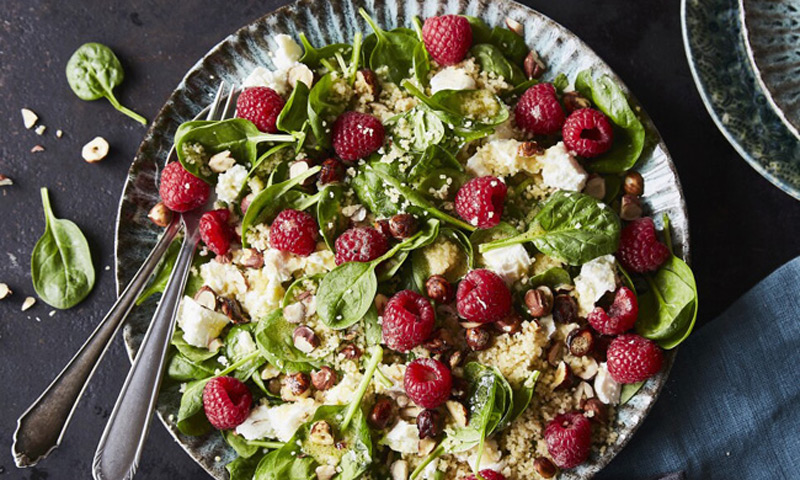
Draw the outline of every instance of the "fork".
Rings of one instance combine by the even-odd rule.
[[[163,374],[166,355],[195,249],[199,239],[199,220],[206,208],[199,208],[179,215],[184,231],[184,238],[172,272],[153,318],[126,379],[96,450],[93,465],[93,475],[96,480],[129,480],[134,476],[150,426]],[[237,88],[233,86],[227,96],[220,119],[228,118]],[[223,97],[219,95],[215,103],[214,111]],[[214,203],[213,194],[206,207]]]
[[[17,467],[21,468],[34,466],[59,446],[75,410],[86,387],[121,325],[133,306],[159,262],[180,230],[181,225],[177,215],[167,227],[158,242],[117,300],[83,345],[59,374],[46,389],[20,417],[13,438],[12,451]],[[207,114],[207,120],[214,120],[223,97],[224,87],[222,83]],[[175,152],[173,146],[168,156],[168,161],[174,160]]]

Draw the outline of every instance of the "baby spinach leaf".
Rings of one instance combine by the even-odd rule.
[[[471,26],[473,37],[473,45],[482,44],[490,44],[496,47],[510,60],[517,65],[521,65],[527,55],[529,50],[526,45],[523,38],[510,30],[498,27],[490,28],[481,18],[465,15]]]
[[[403,114],[395,117],[390,121],[396,125],[392,130],[394,141],[404,149],[414,152],[423,152],[430,147],[443,142],[446,132],[445,127],[440,118],[427,108],[421,107],[416,107]],[[399,131],[406,128],[410,125],[411,133],[411,138],[409,139],[400,134]]]
[[[454,171],[459,173],[464,172],[464,167],[452,154],[443,148],[437,145],[431,145],[424,149],[423,153],[415,163],[408,173],[408,180],[414,184],[417,185],[428,176],[432,174],[443,174],[443,172],[449,172]]]
[[[424,86],[428,84],[428,75],[431,70],[431,65],[430,56],[425,47],[424,42],[418,42],[413,53],[413,68],[416,78],[420,85]]]
[[[320,361],[309,357],[294,346],[293,333],[295,326],[284,319],[281,308],[259,321],[255,329],[255,341],[262,356],[272,365],[285,373],[308,372],[321,365]]]
[[[363,17],[373,30],[376,37],[376,42],[369,55],[369,65],[372,70],[376,70],[383,66],[388,67],[388,76],[391,81],[398,84],[407,77],[414,66],[414,53],[419,42],[413,31],[404,28],[400,28],[390,31],[385,31],[378,26],[362,7],[358,13]]]
[[[113,93],[113,89],[122,83],[125,75],[121,64],[112,50],[107,46],[97,43],[86,43],[77,49],[69,59],[66,68],[66,75],[68,83],[75,94],[82,100],[91,101],[104,97],[119,111],[145,126],[148,122],[144,117],[125,107],[117,100]]]
[[[487,43],[474,45],[471,49],[471,52],[480,65],[482,70],[502,78],[510,84],[515,86],[521,84],[526,81],[526,76],[520,67],[516,64],[508,60],[497,46]]]
[[[69,220],[56,218],[51,208],[48,190],[41,187],[41,196],[45,218],[45,230],[33,249],[31,259],[31,275],[34,288],[38,296],[50,306],[60,309],[68,309],[80,303],[92,290],[95,280],[95,273],[87,240],[77,225]]]
[[[341,212],[342,205],[341,204],[344,198],[344,189],[341,185],[335,184],[327,184],[321,191],[322,195],[317,206],[317,218],[322,236],[327,246],[333,251],[335,251],[335,240],[348,226],[348,219]]]
[[[282,131],[295,134],[295,136],[298,140],[296,144],[296,152],[301,149],[305,141],[307,128],[309,124],[308,112],[309,92],[309,87],[303,82],[298,81],[291,95],[284,106],[276,120],[276,127]]]
[[[256,470],[256,468],[262,458],[261,454],[256,454],[247,458],[241,456],[236,458],[225,466],[229,474],[229,480],[253,480]]]
[[[537,79],[527,79],[510,90],[500,93],[500,98],[507,102],[514,98],[521,96],[528,88],[539,83]]]
[[[367,312],[367,313],[364,317],[364,326],[366,342],[368,346],[379,345],[382,340],[382,328],[379,322],[377,308],[374,303]]]
[[[231,327],[225,337],[225,354],[229,362],[237,362],[257,350],[257,346],[254,341],[253,334],[256,324],[250,323],[245,324],[238,324]],[[259,356],[242,365],[234,373],[234,377],[244,382],[248,380],[264,363],[265,359]]]
[[[320,170],[320,166],[316,166],[303,173],[287,180],[270,186],[258,193],[251,202],[242,221],[242,243],[245,248],[249,247],[247,236],[247,232],[258,223],[271,220],[281,209],[285,208],[286,194],[306,179],[314,175]]]
[[[175,352],[169,360],[167,372],[169,378],[176,381],[185,382],[205,378],[214,374],[215,366],[205,364],[214,362],[193,362],[179,352]]]
[[[304,53],[299,62],[304,64],[311,69],[315,69],[321,66],[321,61],[327,59],[334,58],[337,53],[343,55],[348,55],[352,48],[349,44],[342,43],[338,43],[327,45],[318,49],[312,46],[310,42],[304,33],[300,33],[299,38],[304,49]]]
[[[656,342],[665,349],[672,349],[682,342],[690,334],[695,322],[697,313],[697,289],[693,273],[685,262],[673,255],[662,265],[654,275],[644,275],[650,290],[639,294],[639,317],[636,324],[636,329],[639,334]]]
[[[508,426],[521,416],[528,407],[532,399],[536,384],[541,373],[540,371],[536,370],[527,378],[520,389],[514,391],[512,398],[512,407],[506,426]]]
[[[611,149],[604,154],[592,160],[589,164],[590,169],[599,173],[621,173],[634,166],[642,152],[645,140],[645,129],[630,106],[626,97],[619,86],[609,76],[603,76],[595,80],[590,70],[585,70],[579,73],[575,81],[575,87],[585,97],[591,99],[597,108],[607,115],[615,127],[614,134],[614,141]]]
[[[556,89],[559,94],[564,92],[569,85],[569,81],[567,76],[563,73],[559,73],[553,81],[554,88]]]
[[[622,405],[626,404],[643,386],[645,382],[641,382],[630,384],[626,384],[622,385],[620,396],[619,404]]]
[[[234,430],[223,430],[221,433],[226,443],[234,449],[240,458],[249,458],[256,454],[262,447],[253,444],[240,435],[236,434]]]
[[[543,285],[556,289],[561,285],[572,285],[572,280],[568,271],[559,267],[553,267],[544,272],[537,275],[529,279],[528,285],[530,288],[534,288]]]
[[[493,95],[485,90],[442,90],[429,97],[416,86],[407,80],[403,80],[401,86],[439,116],[441,120],[452,127],[455,133],[469,141],[492,133],[494,127],[506,121],[509,117],[509,112],[499,97]],[[473,110],[475,105],[481,105],[480,109]],[[490,109],[486,105],[493,105]]]
[[[469,237],[469,240],[472,245],[474,250],[480,251],[481,245],[491,242],[512,237],[519,233],[516,228],[506,222],[502,221],[497,225],[488,229],[478,229],[471,233]]]
[[[377,278],[375,274],[375,262],[348,262],[338,266],[323,278],[317,296],[318,314],[325,325],[331,328],[338,329],[348,328],[362,318],[372,304],[377,290]]]
[[[159,264],[156,268],[155,273],[148,286],[140,295],[136,301],[136,305],[140,305],[151,296],[158,293],[163,293],[175,264],[182,240],[180,238],[173,241],[168,248]]]
[[[540,251],[571,265],[581,265],[599,256],[614,253],[618,247],[620,231],[620,221],[616,214],[606,206],[602,206],[597,200],[590,196],[573,192],[558,191],[550,197],[536,216],[527,232],[505,239],[481,245],[479,251],[484,252],[492,249],[515,244],[530,242]]]
[[[308,106],[308,119],[315,137],[318,145],[322,148],[331,148],[330,133],[332,125],[335,120],[344,110],[346,106],[343,102],[337,100],[333,91],[334,76],[330,73],[325,75],[316,82],[309,93]]]

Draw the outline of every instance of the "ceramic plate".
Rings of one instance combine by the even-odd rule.
[[[707,109],[720,130],[736,150],[750,165],[771,182],[794,197],[800,199],[800,141],[788,128],[770,104],[750,64],[743,36],[740,0],[682,0],[682,24],[684,45],[695,82]]]
[[[748,56],[757,75],[757,79],[764,90],[767,100],[771,102],[779,116],[796,137],[800,138],[800,4],[795,0],[739,0],[744,34]]]
[[[220,80],[240,83],[254,67],[261,65],[271,66],[269,54],[273,35],[284,32],[296,38],[299,32],[305,32],[315,45],[351,40],[356,31],[369,32],[368,27],[356,13],[360,4],[353,0],[332,0],[328,2],[302,0],[271,13],[234,33],[216,46],[189,71],[153,122],[132,164],[119,206],[116,245],[116,259],[118,290],[127,283],[154,244],[159,231],[147,220],[147,212],[157,200],[157,173],[165,160],[175,129],[180,123],[193,117],[209,103]],[[462,13],[481,17],[491,25],[502,25],[508,15],[523,24],[526,43],[540,53],[552,72],[565,72],[572,80],[581,69],[593,68],[596,74],[608,74],[621,83],[605,63],[571,32],[538,12],[508,0],[471,0],[465,1],[421,0],[387,1],[364,5],[383,27],[392,28],[400,24],[408,26],[413,16],[427,17],[444,13]],[[638,165],[646,183],[645,204],[659,221],[662,213],[668,213],[673,223],[675,243],[684,258],[688,257],[688,220],[683,196],[675,168],[661,139],[648,116],[642,111],[643,122],[648,130],[650,141]],[[675,352],[667,355],[667,365],[662,373],[650,380],[630,402],[619,409],[618,439],[601,455],[594,455],[585,464],[562,475],[566,479],[587,479],[602,468],[620,451],[643,420],[664,384]],[[180,395],[176,386],[163,388],[158,405],[158,413],[162,421],[185,450],[216,479],[227,478],[224,466],[235,457],[234,453],[217,433],[201,437],[187,437],[180,434],[170,417],[178,411]],[[155,300],[151,300],[134,310],[124,330],[124,338],[131,358],[139,346],[155,308]]]

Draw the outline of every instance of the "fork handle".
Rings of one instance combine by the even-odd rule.
[[[166,354],[197,241],[197,229],[187,229],[177,260],[160,302],[117,400],[96,450],[93,466],[94,478],[98,480],[129,480],[135,474],[151,421],[163,373]]]
[[[168,226],[154,248],[120,296],[81,348],[41,395],[18,420],[12,448],[16,465],[21,468],[35,465],[59,445],[76,407],[95,370],[123,321],[127,316],[151,275],[180,229],[180,223],[176,216],[175,220]]]

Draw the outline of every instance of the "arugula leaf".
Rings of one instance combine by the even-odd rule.
[[[273,366],[285,373],[308,372],[322,364],[320,360],[313,359],[295,347],[293,340],[293,333],[295,326],[284,319],[282,310],[278,309],[259,321],[255,329],[255,341],[262,356]]]

